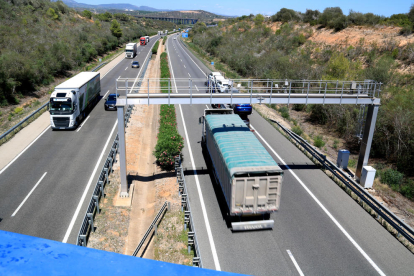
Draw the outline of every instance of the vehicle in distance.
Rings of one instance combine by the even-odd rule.
[[[131,68],[139,68],[140,66],[138,61],[133,61],[131,66],[133,67]]]
[[[125,58],[134,58],[136,56],[137,50],[137,44],[135,43],[128,43],[127,45],[126,43],[125,54]]]
[[[207,77],[207,79],[205,83],[206,87],[207,86],[211,85],[213,81],[215,76],[221,76],[221,73],[219,72],[211,72]]]
[[[230,79],[225,79],[224,77],[220,75],[221,76],[215,76],[214,79],[214,88],[215,92],[221,93],[225,93],[229,91],[231,89],[232,85],[232,81],[228,80]]]
[[[176,37],[174,37],[174,40],[176,40]]]
[[[150,37],[149,36],[145,36],[146,42],[149,43],[150,41]]]
[[[77,75],[57,86],[51,94],[49,104],[50,120],[52,129],[73,129],[77,127],[80,121],[84,119],[87,113],[97,101],[101,92],[100,79],[100,72],[82,72]]]
[[[248,115],[252,114],[252,105],[250,104],[235,104],[232,106],[235,114],[241,114]]]
[[[140,44],[141,46],[145,46],[146,44],[146,38],[145,37],[141,37],[140,40]]]
[[[279,209],[283,174],[282,170],[238,115],[234,114],[232,109],[207,109],[204,116],[200,120],[203,124],[202,144],[206,148],[212,162],[214,176],[220,185],[231,216],[248,217],[252,221],[235,222],[231,223],[233,231],[239,231],[265,229],[273,228],[275,222],[270,219],[256,220],[252,217],[261,218]]]
[[[119,97],[119,94],[112,93],[114,94],[109,94],[107,98],[105,100],[105,105],[104,103],[105,110],[117,110],[116,103],[117,97]]]

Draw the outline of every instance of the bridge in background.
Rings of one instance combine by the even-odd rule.
[[[146,18],[155,20],[159,20],[172,22],[178,24],[193,24],[197,23],[199,19],[187,18],[181,18],[163,17],[157,17],[141,15],[136,15],[133,17],[140,18]]]

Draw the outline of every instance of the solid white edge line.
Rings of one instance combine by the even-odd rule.
[[[26,201],[30,196],[35,189],[40,183],[43,179],[47,173],[46,171],[39,180],[31,190],[25,198],[18,207],[15,211],[11,216],[14,217],[16,214],[24,204]]]
[[[258,133],[256,129],[251,124],[251,127],[259,137],[269,148],[273,153],[281,162],[295,178],[312,198],[328,216],[340,230],[346,237],[362,255],[371,265],[379,274],[385,276],[385,274],[356,242],[350,235],[343,227],[326,208],[316,197],[309,189],[301,180],[290,168],[284,161],[273,149],[262,136]]]
[[[69,225],[63,240],[61,242],[66,243],[69,237],[79,213],[87,194],[90,187],[97,171],[99,165],[104,155],[106,149],[109,143],[114,131],[115,130],[117,126],[118,121],[117,119],[108,138],[103,148],[99,158],[92,173],[90,178],[81,198]]]
[[[21,156],[24,152],[38,140],[51,126],[52,125],[48,125],[45,130],[41,133],[25,148],[13,159],[0,171],[0,175],[11,165]]]
[[[79,131],[90,117],[90,115],[88,115],[88,116],[78,128],[76,131],[76,132],[80,132]]]
[[[292,261],[298,272],[301,276],[304,276],[304,274],[300,268],[293,255],[290,250],[287,250],[287,252]]]
[[[207,75],[198,65],[191,57],[181,45],[180,43],[177,43],[183,51],[194,63],[205,76],[207,76]]]
[[[191,146],[189,140],[185,122],[181,106],[180,104],[179,106],[180,111],[187,143],[188,147],[193,170],[199,197],[205,224],[206,224],[206,228],[211,249],[216,270],[221,271],[221,269],[216,249],[211,229],[203,197],[201,190],[199,181],[195,166],[194,159],[192,153]],[[174,74],[170,57],[169,52],[167,46],[167,53],[169,61],[169,65],[174,82],[176,93],[178,93],[176,84]]]

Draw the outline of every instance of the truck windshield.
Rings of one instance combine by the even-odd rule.
[[[50,99],[50,112],[56,114],[68,114],[72,113],[73,109],[72,102],[70,99],[62,98],[54,98]]]
[[[131,50],[127,49],[126,52],[131,52],[132,54],[133,50]]]

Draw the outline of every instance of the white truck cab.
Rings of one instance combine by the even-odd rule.
[[[207,77],[207,79],[205,83],[206,86],[212,85],[214,80],[214,77],[217,76],[221,76],[221,73],[219,72],[211,72]]]

